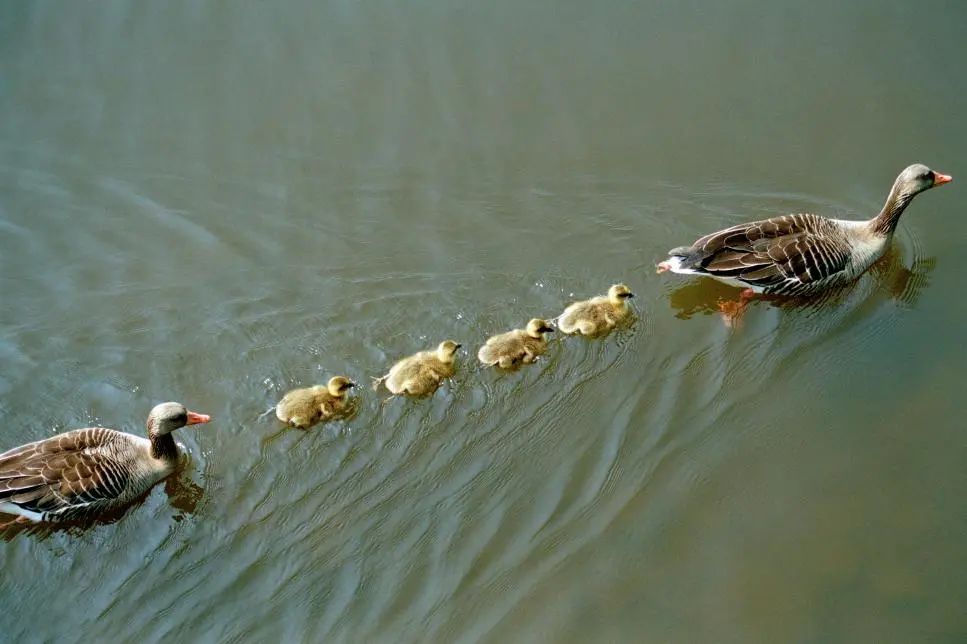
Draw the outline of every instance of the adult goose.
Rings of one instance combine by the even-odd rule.
[[[82,517],[120,508],[137,498],[174,471],[178,462],[179,450],[171,434],[175,430],[188,425],[210,422],[210,416],[189,411],[180,403],[168,402],[154,406],[147,419],[147,438],[111,429],[98,427],[77,429],[12,449],[0,455],[0,512],[17,515],[19,520],[56,521]]]
[[[917,194],[953,180],[951,176],[936,172],[921,164],[914,164],[903,170],[898,176],[880,213],[869,221],[853,221],[827,218],[812,214],[792,214],[735,226],[703,236],[691,245],[671,249],[668,259],[658,264],[658,272],[706,275],[730,284],[745,287],[743,299],[758,293],[793,296],[808,295],[857,278],[885,253],[901,214]]]

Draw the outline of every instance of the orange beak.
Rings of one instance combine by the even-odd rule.
[[[943,174],[934,171],[935,176],[933,185],[936,186],[944,184],[952,181],[952,176]]]
[[[201,414],[191,411],[187,411],[187,425],[191,425],[198,424],[207,423],[211,420],[211,416],[205,414]]]

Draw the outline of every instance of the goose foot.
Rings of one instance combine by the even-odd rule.
[[[380,377],[371,377],[373,391],[378,391],[380,386],[382,385],[384,381],[388,379],[389,375],[388,374]]]
[[[13,526],[21,526],[26,525],[32,523],[29,519],[23,516],[17,516],[13,519],[0,524],[0,531],[3,531]]]
[[[755,292],[751,289],[745,289],[740,294],[738,301],[731,301],[719,300],[718,307],[722,316],[724,325],[729,328],[738,328],[741,324],[741,318],[750,300],[754,298]]]

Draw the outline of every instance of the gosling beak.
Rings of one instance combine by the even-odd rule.
[[[211,419],[211,415],[201,414],[191,411],[187,411],[187,425],[190,425],[208,423]]]
[[[459,343],[458,342],[455,346],[456,349],[458,349],[462,348],[463,345]]]
[[[555,329],[551,327],[547,326],[544,326],[539,329],[539,332],[546,333],[550,333],[555,331]]]
[[[943,174],[942,173],[934,172],[934,181],[933,186],[938,186],[952,181],[952,176]]]
[[[625,293],[621,295],[623,296],[622,297],[626,299],[634,298],[635,297],[633,293]]]
[[[347,383],[347,387],[349,388],[353,388],[358,386],[359,385],[355,382],[350,381],[350,382]]]

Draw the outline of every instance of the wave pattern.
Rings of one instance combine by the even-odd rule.
[[[669,103],[661,90],[626,96],[631,79],[657,76],[669,88],[693,80],[637,48],[650,42],[623,8],[599,8],[580,21],[526,9],[500,27],[476,6],[452,13],[430,7],[335,7],[296,21],[291,13],[259,8],[227,16],[213,3],[184,8],[124,3],[77,15],[39,5],[4,12],[3,99],[0,105],[0,403],[5,448],[78,426],[101,424],[140,433],[151,405],[172,398],[213,416],[213,423],[178,433],[190,456],[178,477],[108,524],[3,531],[0,632],[17,641],[61,639],[67,627],[93,641],[137,633],[143,641],[506,641],[703,640],[735,627],[754,641],[767,603],[792,594],[820,607],[843,588],[873,587],[890,606],[942,606],[924,585],[904,593],[908,571],[864,558],[870,531],[921,541],[885,519],[865,527],[849,519],[887,496],[863,475],[937,456],[891,429],[888,421],[946,408],[923,386],[907,410],[896,394],[914,386],[940,356],[908,350],[926,302],[938,310],[940,286],[956,286],[931,256],[943,245],[912,205],[890,253],[855,285],[817,301],[755,301],[738,330],[722,325],[715,305],[737,291],[709,282],[653,274],[665,250],[732,223],[801,210],[857,219],[876,211],[878,192],[844,202],[761,189],[778,175],[732,152],[744,109],[713,133],[694,112],[729,96]],[[305,432],[283,429],[267,411],[285,391],[343,373],[362,383],[383,373],[394,360],[449,337],[466,345],[456,377],[428,401],[386,401],[365,388],[355,417]],[[639,315],[633,326],[598,341],[558,337],[538,364],[505,375],[475,364],[476,349],[487,336],[563,310],[568,301],[601,293],[617,280],[632,286]],[[794,586],[757,584],[755,562],[738,556],[754,548],[773,572],[784,567],[796,537],[833,524],[848,527],[816,539],[843,550],[814,552]],[[789,129],[757,121],[748,129],[780,149]],[[906,487],[904,509],[943,522]],[[795,180],[820,194],[842,194],[843,183]],[[738,186],[720,179],[722,167],[757,177]],[[692,18],[667,32],[691,44]],[[761,41],[726,34],[730,52]],[[593,56],[575,55],[575,44],[594,41]],[[774,630],[772,640],[802,639],[802,633]],[[655,109],[655,124],[624,103]],[[876,606],[848,604],[852,614],[876,614]],[[869,571],[893,570],[895,577],[869,580]],[[945,562],[961,554],[933,544]],[[949,364],[947,382],[963,382]]]
[[[141,622],[149,639],[211,632],[220,639],[269,636],[287,623],[293,637],[378,640],[477,639],[490,633],[573,558],[589,548],[674,468],[682,468],[688,488],[705,485],[705,466],[688,455],[704,444],[725,441],[714,429],[766,391],[796,386],[803,396],[822,395],[822,382],[797,378],[804,368],[818,373],[862,356],[926,284],[922,267],[898,278],[905,252],[923,267],[917,238],[904,236],[882,264],[850,291],[818,304],[753,306],[744,329],[729,332],[713,316],[687,321],[731,293],[705,281],[681,283],[655,279],[638,265],[639,230],[661,231],[662,239],[688,238],[692,231],[659,215],[663,211],[697,211],[691,225],[707,223],[755,197],[721,191],[688,197],[675,186],[587,185],[577,194],[544,180],[541,192],[520,192],[505,203],[477,199],[472,207],[495,213],[527,211],[536,222],[573,203],[592,215],[559,232],[526,222],[490,233],[496,247],[530,235],[601,261],[545,260],[525,273],[519,257],[494,272],[468,247],[465,268],[439,271],[455,241],[436,223],[396,233],[408,251],[390,246],[364,263],[352,244],[358,233],[342,232],[318,259],[301,247],[292,219],[245,216],[246,225],[224,228],[224,221],[159,196],[171,188],[190,194],[198,185],[188,177],[150,177],[159,195],[133,194],[136,179],[98,179],[58,188],[56,173],[27,171],[25,200],[69,199],[86,220],[79,234],[14,244],[26,222],[11,217],[8,268],[26,264],[27,255],[60,259],[34,278],[38,287],[17,292],[17,317],[5,316],[2,345],[19,369],[3,374],[9,400],[31,400],[31,405],[13,405],[6,418],[24,441],[79,424],[106,423],[139,432],[132,410],[147,410],[153,401],[174,396],[215,415],[218,423],[197,433],[182,431],[192,459],[181,479],[200,496],[184,513],[158,491],[120,522],[86,531],[55,532],[37,542],[17,541],[18,549],[75,552],[70,561],[83,561],[85,551],[104,548],[121,553],[106,572],[89,629],[108,636],[118,614]],[[365,390],[355,418],[308,432],[281,429],[264,413],[287,388],[345,373],[360,381],[382,373],[395,358],[449,337],[468,346],[455,379],[427,401],[382,400]],[[633,283],[641,307],[634,325],[600,341],[558,337],[538,365],[507,375],[474,363],[475,348],[488,334],[523,323],[530,315],[554,316],[572,299],[597,293],[619,278]],[[360,204],[379,194],[387,211],[410,199],[398,185],[360,190]],[[191,608],[221,595],[249,598],[198,613]],[[798,194],[774,197],[792,210],[814,204]],[[86,575],[83,566],[60,570],[51,558],[47,574]],[[7,169],[6,179],[24,185],[15,169]],[[16,573],[15,551],[6,552],[7,562]],[[85,199],[103,199],[103,212]],[[666,300],[680,317],[665,315]]]

